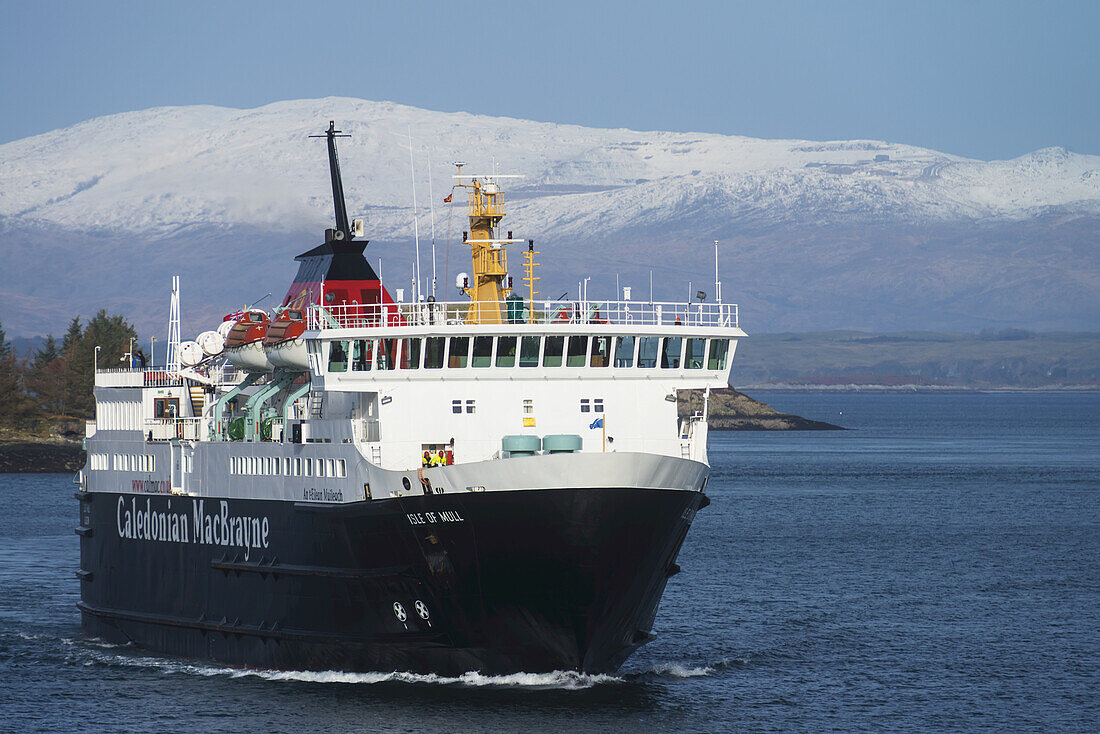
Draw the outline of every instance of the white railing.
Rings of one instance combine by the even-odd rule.
[[[168,387],[183,386],[184,378],[161,369],[123,368],[114,368],[110,369],[98,368],[95,374],[95,385],[102,387]],[[213,368],[209,373],[216,383],[222,385],[237,385],[249,374],[233,368]]]
[[[352,304],[324,307],[312,304],[308,311],[308,328],[314,330],[391,326],[418,326],[498,323],[561,326],[581,324],[619,324],[643,326],[664,326],[683,325],[717,327],[738,327],[738,305],[698,302],[598,301],[533,301],[516,301],[500,302],[435,302],[431,303],[371,305]]]
[[[145,434],[155,441],[163,441],[173,439],[199,440],[200,418],[170,418],[166,419],[145,419]]]
[[[178,386],[182,384],[182,379],[162,369],[122,368],[98,368],[96,371],[95,382],[97,386],[124,387],[144,386],[151,387],[161,387]]]

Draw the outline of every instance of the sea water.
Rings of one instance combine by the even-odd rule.
[[[639,651],[612,677],[569,672],[491,677],[474,672],[451,678],[380,671],[368,674],[254,671],[165,657],[82,638],[75,604],[79,596],[77,510],[70,476],[0,475],[0,730],[166,732],[429,731],[433,732],[837,730],[1090,731],[1100,730],[1100,396],[1059,394],[959,395],[757,394],[781,410],[846,426],[843,432],[711,434],[710,507],[699,513],[678,562],[683,571],[671,579],[657,617],[654,642]]]

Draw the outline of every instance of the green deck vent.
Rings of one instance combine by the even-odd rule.
[[[579,435],[571,434],[564,434],[560,435],[549,435],[544,437],[542,441],[542,446],[544,451],[551,454],[564,453],[571,453],[580,451],[582,446],[582,439]]]
[[[541,442],[538,436],[528,435],[507,435],[502,438],[502,449],[512,457],[516,457],[531,456],[538,452],[541,446]]]

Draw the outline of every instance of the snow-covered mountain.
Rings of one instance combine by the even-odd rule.
[[[657,298],[687,294],[687,282],[712,280],[711,241],[723,240],[725,295],[739,297],[747,307],[747,328],[969,328],[1006,323],[1044,328],[1095,328],[1098,313],[1097,234],[1100,230],[1100,158],[1049,147],[1010,161],[978,162],[906,145],[874,141],[814,142],[700,134],[597,129],[468,114],[434,112],[389,103],[330,98],[282,102],[247,111],[206,106],[163,108],[114,115],[0,146],[0,247],[26,255],[0,276],[0,318],[12,334],[61,329],[70,313],[104,306],[133,309],[132,319],[158,331],[169,274],[182,273],[200,319],[269,290],[280,294],[293,267],[291,256],[317,243],[333,217],[323,141],[307,139],[333,121],[352,137],[339,143],[349,210],[366,220],[372,258],[383,256],[383,274],[409,273],[413,213],[409,134],[413,145],[423,258],[434,212],[442,284],[465,265],[464,253],[453,245],[464,225],[464,206],[453,211],[439,203],[450,188],[454,160],[466,161],[465,173],[514,172],[525,177],[509,184],[508,228],[540,242],[545,292],[568,289],[591,271],[611,296],[615,276],[648,290],[648,270],[655,270]]]

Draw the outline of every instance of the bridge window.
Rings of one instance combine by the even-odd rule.
[[[588,340],[588,336],[569,336],[568,350],[566,364],[569,367],[584,367],[587,354]]]
[[[374,340],[355,340],[352,344],[352,371],[367,371],[371,369],[374,346]]]
[[[537,367],[539,362],[541,337],[535,336],[524,336],[521,340],[519,365],[522,367]]]
[[[313,458],[305,458],[304,461],[304,476],[310,477],[313,476]]]
[[[475,413],[476,409],[475,400],[466,400],[466,413],[471,414]]]
[[[533,415],[533,399],[524,399],[522,404],[523,408],[523,415]]]
[[[444,361],[445,341],[445,337],[429,337],[426,339],[424,364],[425,369],[439,369],[443,367]]]
[[[462,400],[452,400],[452,414],[462,414]]]
[[[502,336],[497,338],[496,363],[496,367],[501,368],[510,368],[515,366],[517,337],[506,337]]]
[[[614,358],[614,366],[618,368],[629,368],[633,367],[634,363],[635,344],[636,340],[635,336],[616,337],[616,342]]]
[[[687,369],[700,369],[704,366],[706,340],[702,338],[689,338],[685,340],[685,348],[683,358],[683,366]]]
[[[662,352],[661,367],[671,369],[678,369],[680,366],[680,362],[682,346],[682,337],[667,337],[664,341],[664,348]]]
[[[452,368],[465,368],[468,362],[470,342],[469,337],[452,337],[450,340],[449,357],[448,367]]]
[[[418,369],[420,365],[421,351],[421,339],[402,339],[401,366],[402,369]]]
[[[650,337],[638,337],[638,357],[637,366],[640,368],[652,368],[656,367],[660,337],[650,336]]]
[[[393,370],[396,366],[396,353],[398,344],[398,340],[392,339],[384,339],[379,340],[378,361],[378,370]]]
[[[543,367],[560,367],[562,364],[562,358],[565,342],[565,336],[547,336],[545,339],[545,349],[543,357]]]
[[[591,409],[590,400],[586,398],[582,398],[580,401],[580,413],[588,413]]]
[[[610,365],[610,357],[612,341],[612,337],[593,337],[591,342],[590,363],[590,367],[606,367]]]
[[[493,349],[493,336],[478,336],[473,338],[473,354],[471,362],[471,366],[475,368],[486,368],[491,366]]]
[[[594,398],[593,401],[593,412],[600,413],[604,412],[603,398]]]
[[[329,362],[328,366],[329,372],[345,372],[347,368],[348,342],[344,341],[334,341],[330,343]]]
[[[715,370],[723,370],[726,368],[729,343],[729,339],[711,339],[710,350],[708,362],[708,369]]]

